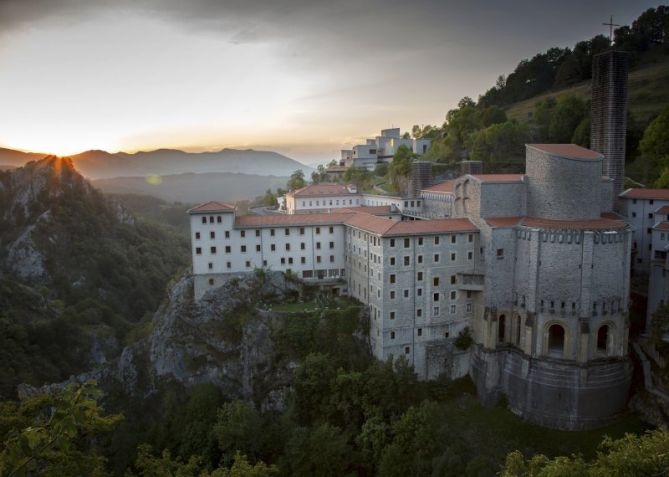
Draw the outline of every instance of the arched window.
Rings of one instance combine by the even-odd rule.
[[[599,328],[597,335],[597,351],[599,352],[608,353],[609,329],[609,325],[604,325]]]
[[[498,343],[504,343],[505,341],[505,315],[501,315],[499,318],[498,323]]]
[[[548,352],[553,355],[557,355],[562,356],[564,351],[565,335],[565,330],[560,324],[554,324],[549,327],[548,333]]]

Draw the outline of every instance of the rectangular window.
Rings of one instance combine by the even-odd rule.
[[[468,237],[468,242],[471,242],[469,243],[473,242],[473,234],[469,234]]]
[[[331,255],[330,258],[330,262],[333,263],[334,263],[335,259],[334,255]]]
[[[305,248],[305,243],[303,242],[301,242],[300,248],[302,249],[300,250],[305,250],[306,246]]]
[[[450,257],[451,261],[456,261],[456,254],[455,252],[451,252]]]
[[[434,287],[438,287],[440,282],[440,278],[438,277],[433,277],[433,285]]]
[[[231,246],[225,246],[225,253],[231,253]]]
[[[320,234],[320,227],[316,227],[316,234]]]
[[[241,248],[241,252],[244,253],[246,252],[246,245],[242,245]]]
[[[410,246],[410,240],[409,238],[405,238],[404,241],[404,248],[409,248]]]
[[[395,299],[395,291],[390,291],[390,295],[389,293],[390,299]]]
[[[500,249],[502,248],[496,250],[496,254],[497,258],[501,258],[500,259],[504,257],[504,249]]]
[[[390,336],[391,340],[394,340],[395,338],[395,333],[393,330],[391,333],[390,331]]]
[[[200,232],[196,232],[195,235],[195,239],[200,239]]]
[[[390,239],[390,247],[395,247],[395,239]]]
[[[417,288],[416,292],[417,296],[422,296],[422,290],[423,292],[422,288]]]
[[[250,268],[251,267],[251,263],[250,261],[246,261],[246,268]]]
[[[389,315],[391,320],[394,320],[395,318],[395,312],[393,311],[389,313],[391,314]]]
[[[212,254],[216,254],[216,248],[217,247],[213,246],[211,247],[210,248],[210,253]]]
[[[409,266],[410,264],[410,258],[409,256],[405,256],[404,259],[404,266]]]
[[[256,247],[256,252],[260,252],[261,251],[261,247],[260,244],[257,244]]]
[[[227,261],[229,262],[226,262],[226,268],[230,269],[231,267],[231,262]]]
[[[455,291],[451,291],[450,294],[450,299],[452,300],[456,300],[457,296],[457,292]]]
[[[439,316],[439,314],[440,310],[438,306],[434,306],[433,309],[433,316]]]
[[[208,265],[208,269],[211,270],[213,269],[213,262],[209,262]]]
[[[435,236],[434,239],[434,245],[439,245],[439,236]]]
[[[317,263],[321,263],[321,256],[317,256],[316,259]]]
[[[334,242],[329,242],[329,247],[330,249],[334,249]]]
[[[404,298],[408,298],[409,296],[409,291],[410,290],[406,289],[404,291],[403,290]]]
[[[316,249],[319,249],[320,251],[321,247],[321,243],[320,242],[316,242]]]
[[[260,231],[261,230],[257,229],[255,231],[255,236],[258,237],[260,236]]]
[[[305,257],[301,257],[301,264],[305,264],[306,263],[306,259]]]
[[[243,229],[240,233],[241,237],[244,238],[245,236],[245,232]]]
[[[417,262],[418,264],[422,264],[423,262],[423,257],[422,255],[418,255],[417,258]]]
[[[217,216],[217,223],[222,223],[222,218],[221,216]]]
[[[270,234],[271,236],[275,236],[275,229],[270,229]]]
[[[422,336],[422,328],[418,328],[417,331],[417,336],[420,336],[418,337]],[[420,316],[419,314],[418,316]]]
[[[284,265],[285,265],[285,258],[282,257],[281,260],[281,264]]]
[[[201,247],[196,247],[196,254],[199,255],[202,253]]]
[[[389,283],[393,284],[396,283],[396,275],[394,274],[390,274],[389,279]]]
[[[473,258],[473,252],[469,251],[468,254],[468,260],[472,260]]]
[[[418,245],[421,246],[423,245],[423,237],[419,237],[418,240]]]
[[[440,294],[438,293],[433,293],[433,301],[438,302],[439,300],[439,298]]]
[[[456,305],[451,305],[450,308],[450,312],[451,314],[455,314],[456,312]]]
[[[285,245],[285,249],[286,251],[290,251],[290,243],[286,243]]]
[[[271,251],[276,251],[276,246],[275,244],[272,244],[270,245]]]
[[[457,280],[457,276],[455,275],[451,275],[450,279],[450,283],[452,284],[456,284]]]
[[[440,258],[439,254],[434,254],[434,263],[439,263],[440,259]]]
[[[455,244],[456,242],[457,235],[456,237],[456,235],[452,235],[451,238],[451,244]]]
[[[395,257],[390,257],[389,260],[390,265],[393,266],[395,265]]]
[[[301,227],[300,230],[300,235],[304,235],[305,231],[304,227]]]
[[[329,228],[329,232],[330,234],[334,233],[334,229],[331,225]]]
[[[423,272],[417,272],[417,281],[422,281],[423,279]]]
[[[229,231],[225,231],[225,238],[228,239],[230,238],[230,233]]]
[[[202,223],[205,224],[207,223],[207,219],[206,217],[202,217]]]
[[[470,313],[471,311],[472,313],[472,303],[467,303],[466,306],[466,312]]]

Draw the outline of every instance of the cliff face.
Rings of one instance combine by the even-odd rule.
[[[193,278],[185,275],[171,288],[168,298],[154,316],[151,331],[144,339],[124,350],[112,377],[119,380],[130,395],[151,392],[162,379],[173,380],[187,387],[202,383],[211,383],[219,387],[227,398],[253,400],[266,409],[282,407],[296,362],[287,357],[278,356],[273,333],[282,325],[280,315],[259,308],[261,303],[282,301],[294,286],[286,282],[280,272],[228,281],[220,288],[210,292],[199,302],[193,301]]]

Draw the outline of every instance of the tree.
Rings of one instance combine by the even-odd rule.
[[[304,187],[306,184],[304,177],[304,173],[300,168],[292,173],[287,184],[287,188],[291,191]]]
[[[372,178],[372,174],[368,171],[366,169],[352,166],[345,170],[343,178],[345,182],[355,184],[359,189],[363,189],[369,185]]]
[[[121,415],[105,415],[98,403],[101,394],[92,381],[81,385],[71,385],[62,390],[49,394],[38,395],[23,401],[18,407],[6,406],[2,410],[9,411],[14,416],[13,423],[6,431],[3,437],[4,448],[0,456],[0,475],[13,476],[40,475],[49,476],[72,475],[106,475],[104,468],[105,459],[99,454],[96,445],[97,440],[102,434],[110,431],[121,419]],[[2,420],[6,422],[6,416]]]
[[[581,456],[560,456],[552,459],[540,454],[534,456],[528,461],[520,451],[514,451],[508,455],[502,470],[499,475],[503,477],[551,477],[588,476],[597,477],[601,476],[622,477],[665,475],[669,474],[669,432],[665,429],[658,429],[653,431],[649,431],[642,435],[626,434],[623,438],[614,440],[606,436],[594,461],[586,462]]]
[[[472,159],[483,161],[486,166],[493,166],[506,165],[516,163],[521,163],[524,157],[524,146],[528,141],[529,137],[529,133],[526,125],[515,121],[507,121],[507,122],[490,126],[471,135],[468,141]]]
[[[390,164],[389,171],[390,178],[396,190],[403,191],[406,189],[406,183],[411,173],[411,164],[417,155],[405,145],[400,145],[394,155],[392,163]]]
[[[550,141],[556,143],[569,143],[576,129],[583,119],[588,115],[586,105],[583,100],[571,95],[560,97],[552,111],[548,129],[548,136]]]
[[[389,166],[388,163],[383,162],[378,164],[377,164],[374,171],[374,175],[378,177],[382,177],[386,176],[389,170]]]
[[[220,408],[213,432],[216,437],[219,447],[222,452],[222,463],[227,465],[231,464],[238,450],[255,461],[259,459],[261,452],[263,431],[262,430],[262,418],[252,404],[241,401],[234,401],[225,404]]]
[[[669,107],[663,110],[648,126],[645,131],[639,145],[639,150],[641,154],[641,162],[643,169],[644,176],[643,180],[646,181],[651,177],[656,177],[660,174],[669,174]],[[669,184],[664,179],[656,184],[659,187],[667,187]]]
[[[324,423],[314,428],[299,428],[295,430],[286,445],[285,455],[286,467],[289,471],[289,475],[298,476],[336,476],[347,475],[347,470],[350,460],[351,449],[347,443],[347,437],[337,428]]]
[[[312,172],[311,178],[313,183],[317,183],[325,181],[326,177],[326,169],[324,165],[320,163],[317,167],[316,171]]]

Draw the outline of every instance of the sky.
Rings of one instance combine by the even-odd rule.
[[[413,124],[442,124],[447,111],[466,95],[475,99],[493,85],[498,75],[510,73],[519,61],[553,46],[568,46],[609,30],[601,24],[614,14],[615,23],[630,24],[643,10],[663,3],[640,0],[505,0],[432,1],[357,0],[0,0],[0,147],[67,155],[90,149],[131,152],[161,148],[178,148],[192,151],[217,150],[226,147],[274,150],[309,164],[338,157],[340,149],[354,145],[390,126],[409,130]]]

